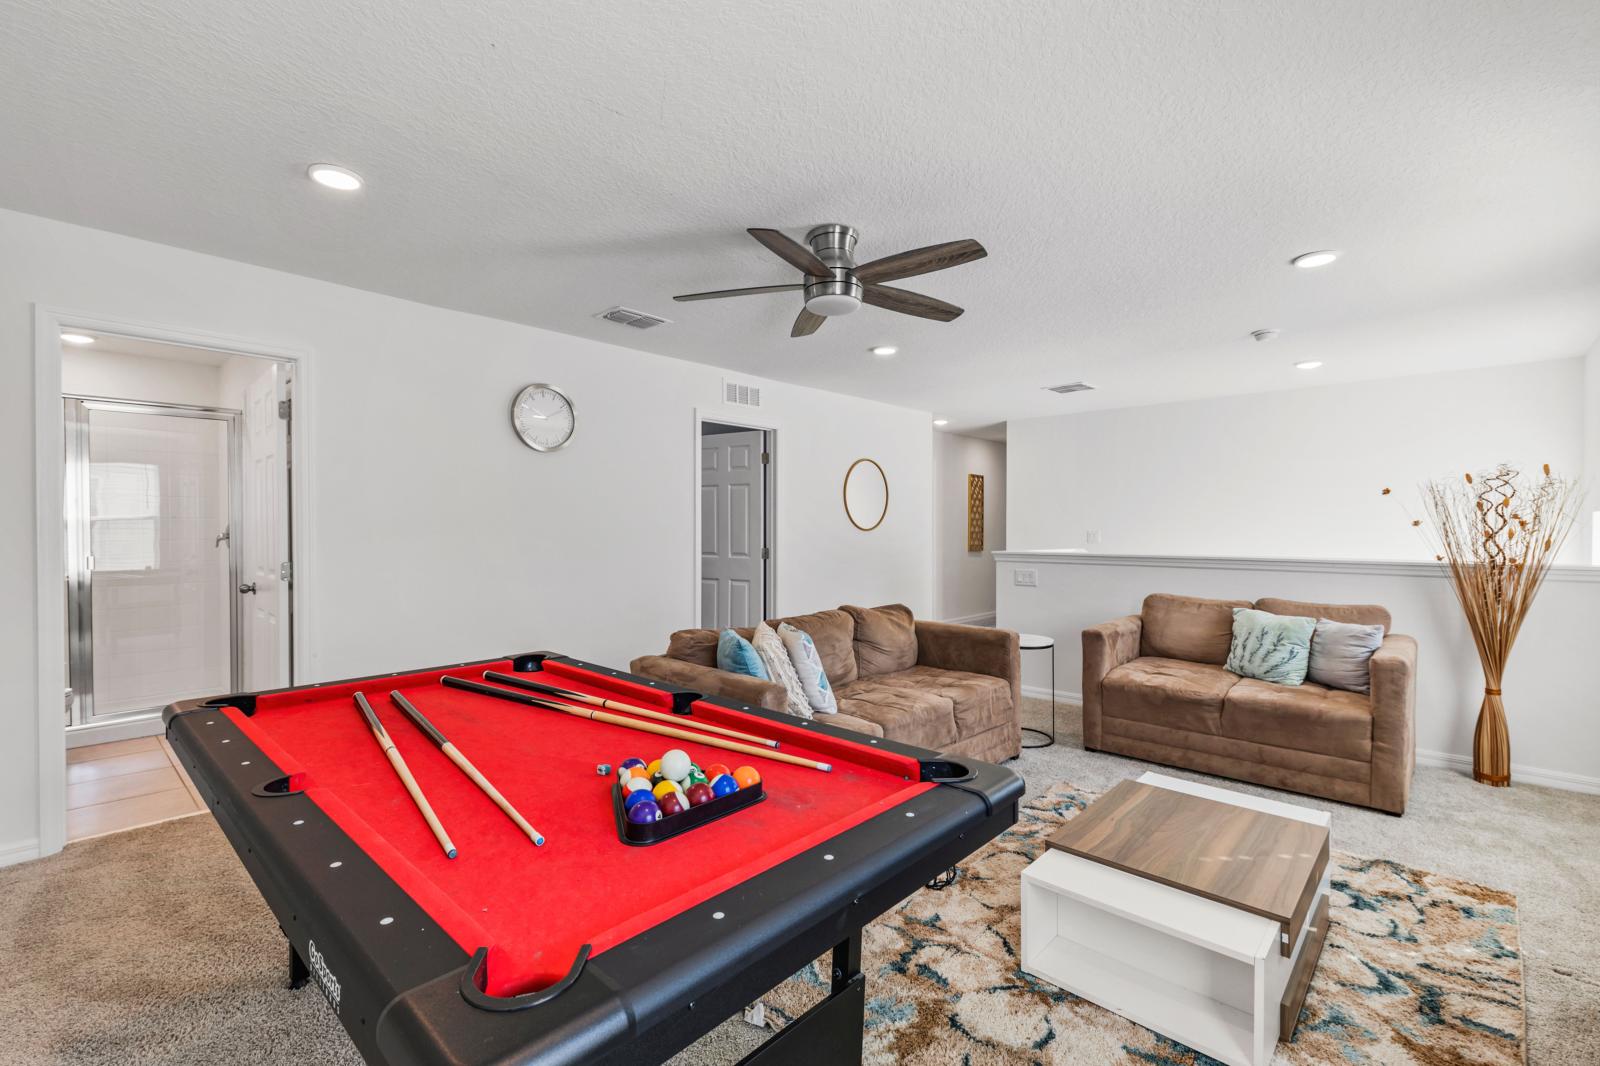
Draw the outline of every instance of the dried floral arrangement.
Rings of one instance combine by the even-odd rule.
[[[1500,685],[1511,650],[1547,573],[1578,516],[1581,499],[1576,483],[1553,475],[1547,463],[1539,476],[1527,476],[1503,463],[1492,471],[1424,484],[1422,494],[1426,522],[1439,562],[1444,564],[1477,649],[1485,679],[1485,693],[1474,736],[1474,779],[1497,787],[1510,785],[1510,742]],[[1413,527],[1424,527],[1424,519],[1412,519]]]

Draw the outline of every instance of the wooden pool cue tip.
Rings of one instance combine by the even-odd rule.
[[[422,732],[524,832],[535,845],[542,847],[546,840],[458,749],[431,721],[402,694],[396,689],[389,693],[391,699]]]
[[[505,684],[576,702],[580,702],[610,710],[626,712],[666,723],[682,723],[700,731],[714,733],[732,739],[773,748],[781,746],[779,741],[689,718],[545,684],[497,671],[486,671],[483,677]]]
[[[533,706],[634,730],[666,736],[827,772],[833,770],[829,764],[774,750],[609,713],[561,703],[467,679],[446,675],[439,679],[444,685],[529,706]]]
[[[354,693],[354,700],[365,719],[372,734],[389,761],[403,785],[449,859],[457,858],[458,852],[399,752],[362,692]]]

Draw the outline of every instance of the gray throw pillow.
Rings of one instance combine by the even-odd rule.
[[[1384,627],[1380,625],[1362,625],[1321,619],[1317,622],[1310,647],[1309,680],[1328,687],[1366,694],[1370,693],[1370,677],[1369,662],[1384,640]]]

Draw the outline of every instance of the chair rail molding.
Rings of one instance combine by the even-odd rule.
[[[1283,571],[1445,579],[1448,575],[1442,564],[1425,561],[1274,557],[1098,554],[1076,549],[1000,550],[991,554],[997,563],[1026,563],[1252,571]],[[1581,582],[1600,583],[1600,566],[1558,564],[1550,568],[1545,580],[1549,582]]]

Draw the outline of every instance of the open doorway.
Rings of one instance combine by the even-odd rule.
[[[225,692],[290,685],[293,635],[290,467],[293,363],[91,330],[62,331],[63,519],[65,578],[65,720],[68,748],[154,736],[161,731],[160,711],[170,701]]]
[[[751,627],[770,616],[773,610],[772,491],[774,431],[702,419],[698,424],[700,472],[699,489],[699,624],[706,628]]]

